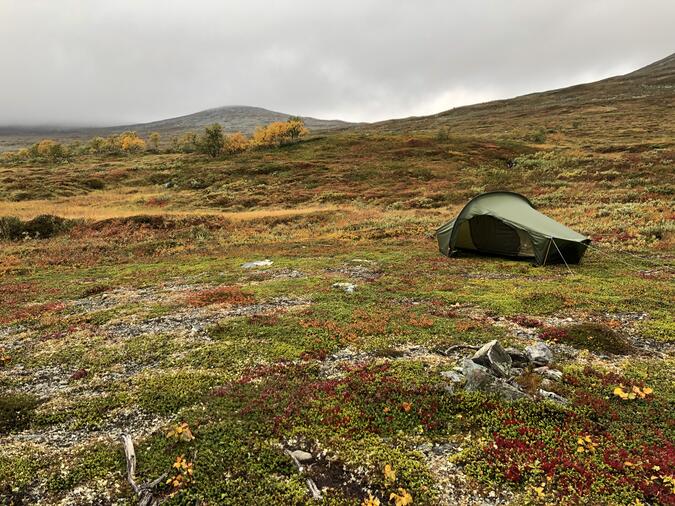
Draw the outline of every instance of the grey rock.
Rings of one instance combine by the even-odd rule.
[[[268,259],[264,259],[266,260],[263,260],[247,262],[241,265],[242,268],[247,269],[248,269],[271,266],[274,263],[270,260]]]
[[[543,377],[553,381],[561,381],[563,377],[563,373],[561,371],[544,366],[534,369],[534,372],[543,376]]]
[[[493,340],[482,346],[474,355],[472,359],[476,363],[490,368],[497,377],[509,377],[512,361],[510,356],[498,342],[497,340]]]
[[[465,359],[462,363],[462,371],[466,379],[465,390],[472,391],[486,390],[495,380],[494,376],[490,372],[490,370],[483,366],[476,363],[470,359]]]
[[[529,363],[529,359],[526,353],[522,351],[515,348],[510,347],[505,350],[509,355],[512,361],[512,364],[525,365]]]
[[[539,388],[538,392],[540,396],[544,398],[560,404],[564,405],[568,403],[568,400],[561,396],[553,392],[547,391]]]
[[[545,343],[541,342],[537,342],[536,344],[527,347],[525,351],[530,361],[536,365],[547,365],[551,363],[553,359],[553,354],[549,347]]]
[[[453,370],[449,371],[443,371],[439,374],[445,378],[452,382],[457,383],[461,382],[464,380],[463,376],[459,373]]]
[[[356,285],[352,283],[344,282],[337,282],[332,285],[333,288],[340,289],[349,294],[354,293],[356,289]]]
[[[524,373],[524,369],[516,367],[512,367],[511,372],[511,376],[513,376],[513,377],[522,375]]]
[[[527,397],[527,394],[522,391],[517,387],[509,383],[504,379],[496,378],[490,369],[474,362],[472,359],[465,359],[462,363],[462,369],[466,382],[464,388],[468,391],[481,391],[493,394],[505,400],[511,401]]]
[[[523,391],[502,379],[498,379],[488,387],[487,391],[497,395],[501,398],[508,401],[512,401],[528,397],[528,395]]]
[[[291,455],[301,463],[311,461],[313,458],[312,454],[308,452],[301,450],[295,450],[291,452]]]
[[[434,445],[432,450],[433,454],[439,456],[443,455],[447,455],[451,453],[455,453],[457,450],[457,445],[453,443],[441,443]]]
[[[425,454],[431,454],[433,450],[433,444],[431,443],[423,443],[415,448],[416,450]]]

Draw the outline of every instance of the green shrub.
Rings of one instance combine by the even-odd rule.
[[[94,190],[100,190],[105,188],[105,183],[103,180],[96,178],[92,178],[85,181],[84,180],[84,185],[88,188]]]
[[[0,239],[5,240],[16,240],[22,238],[23,228],[23,223],[19,218],[11,216],[6,217],[0,217]]]
[[[437,141],[442,142],[447,141],[449,138],[449,131],[447,128],[443,127],[438,130],[435,137]]]
[[[24,223],[23,229],[23,233],[34,238],[48,238],[66,230],[69,226],[69,221],[60,217],[52,215],[40,215]]]
[[[76,220],[70,220],[52,215],[41,215],[27,221],[23,221],[16,217],[0,217],[0,240],[18,240],[25,238],[43,239],[52,237],[68,230],[76,223]]]
[[[543,129],[539,129],[531,134],[527,137],[527,141],[528,140],[535,143],[540,144],[544,143],[546,140],[546,133]]]
[[[0,396],[0,433],[23,429],[29,424],[34,410],[39,403],[35,397],[25,394],[4,394]]]

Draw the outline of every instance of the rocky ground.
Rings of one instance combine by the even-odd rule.
[[[213,402],[188,389],[177,405],[168,397],[169,408],[158,407],[154,391],[188,365],[218,398],[231,390],[227,382],[254,387],[263,397],[289,394],[296,388],[297,401],[312,411],[317,390],[332,394],[336,385],[351,385],[355,377],[392,381],[409,393],[387,393],[383,416],[379,451],[406,454],[427,476],[400,482],[411,464],[389,465],[396,479],[374,477],[382,463],[358,462],[360,452],[343,448],[334,438],[355,422],[335,416],[350,403],[337,403],[326,422],[336,427],[320,437],[304,422],[264,440],[290,474],[295,466],[297,495],[358,503],[395,493],[392,502],[411,493],[420,502],[440,504],[510,504],[523,494],[516,489],[482,483],[466,456],[480,450],[490,433],[473,424],[449,430],[459,420],[484,416],[478,409],[455,413],[441,431],[424,411],[441,402],[497,402],[504,406],[539,404],[564,414],[578,409],[578,393],[569,390],[572,373],[623,375],[626,357],[654,365],[671,359],[674,345],[644,337],[640,325],[651,317],[646,311],[606,312],[505,316],[472,302],[439,302],[423,297],[396,297],[387,304],[397,320],[406,319],[413,333],[433,331],[429,337],[416,343],[406,339],[374,347],[361,337],[395,331],[381,311],[361,312],[363,291],[382,292],[377,280],[394,278],[397,274],[376,261],[354,258],[332,267],[278,266],[271,260],[241,262],[227,275],[238,283],[219,283],[203,275],[151,284],[86,289],[84,296],[51,300],[49,312],[54,315],[2,326],[3,353],[10,358],[0,370],[0,382],[10,388],[16,401],[30,403],[30,408],[17,404],[18,414],[5,414],[6,431],[0,438],[6,460],[36,455],[59,462],[59,468],[23,463],[44,479],[16,476],[25,485],[4,489],[12,500],[62,504],[125,503],[134,496],[124,482],[121,436],[130,433],[144,462],[143,440],[161,441],[175,424],[185,423],[193,439],[180,443],[185,446],[199,440],[202,426],[218,422],[197,414]],[[266,340],[257,330],[276,327],[290,317],[307,331],[328,330],[332,351],[273,356],[255,356]],[[114,469],[74,483],[69,468],[86,459],[77,449],[104,449]],[[347,322],[344,330],[317,316],[332,305],[325,300],[345,303]],[[404,415],[412,412],[418,421],[403,432],[386,420],[393,409]],[[219,354],[237,353],[225,370],[207,363],[211,347]],[[188,479],[165,491],[156,486],[158,496],[179,498],[191,490]],[[282,411],[272,408],[265,423],[294,414],[291,402]],[[597,338],[599,350],[571,338],[580,329],[587,332],[586,344]],[[296,282],[316,282],[314,290],[287,288]],[[254,399],[237,407],[238,413],[259,409]],[[279,393],[260,384],[277,377]],[[406,387],[410,367],[414,369],[415,390]],[[444,333],[468,332],[468,343]],[[230,326],[245,324],[249,335]],[[392,400],[402,395],[410,399],[389,405]],[[453,322],[449,327],[434,328],[438,322]],[[287,380],[300,372],[300,384]],[[149,468],[141,472],[149,479],[154,476]],[[651,393],[632,402],[651,400]],[[69,483],[59,494],[60,482]],[[261,367],[271,371],[259,377]],[[603,398],[612,400],[611,388]],[[153,375],[165,378],[154,384]]]

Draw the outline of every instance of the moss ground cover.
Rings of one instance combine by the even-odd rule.
[[[0,212],[17,231],[45,211],[72,220],[46,234],[0,235],[0,504],[133,503],[135,498],[125,479],[120,433],[133,435],[143,481],[168,473],[156,493],[170,504],[312,504],[304,478],[308,476],[324,489],[323,504],[395,503],[410,495],[414,505],[509,501],[515,504],[673,504],[673,437],[672,208],[672,151],[662,145],[639,152],[603,152],[578,145],[564,150],[534,146],[523,137],[492,142],[458,135],[439,140],[432,132],[359,134],[334,133],[279,150],[259,150],[211,161],[196,155],[152,154],[123,157],[81,157],[70,164],[0,165]],[[527,262],[474,256],[440,257],[430,234],[477,192],[505,186],[529,195],[547,214],[594,238],[600,250],[591,249],[570,276],[562,265],[536,269]],[[443,351],[457,344],[479,345],[493,339],[519,348],[543,340],[551,346],[564,379],[546,387],[569,401],[565,406],[528,399],[512,403],[450,387],[445,376],[464,355]],[[314,459],[302,475],[284,450],[308,450]],[[184,422],[193,438],[167,436]],[[542,388],[544,380],[529,370],[530,388]],[[248,269],[241,264],[265,258],[272,264]],[[348,294],[335,283],[354,283],[355,291]]]

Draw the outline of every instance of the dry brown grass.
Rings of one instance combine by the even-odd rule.
[[[0,200],[0,216],[15,216],[24,220],[31,219],[39,215],[50,214],[66,218],[96,221],[141,215],[168,216],[204,216],[215,215],[236,220],[249,220],[265,217],[284,217],[324,211],[334,211],[338,209],[336,205],[313,206],[305,206],[289,209],[260,209],[239,212],[223,211],[209,207],[199,208],[185,208],[173,209],[164,205],[153,205],[148,203],[161,202],[168,197],[166,193],[142,189],[129,188],[121,191],[103,191],[82,195],[47,200],[43,199],[14,202]],[[170,197],[175,198],[174,192]]]

